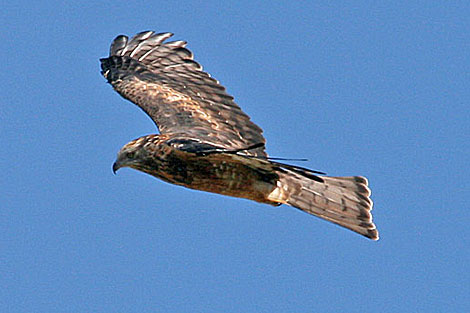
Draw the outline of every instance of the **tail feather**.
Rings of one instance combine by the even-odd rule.
[[[349,177],[335,177],[321,176],[322,182],[304,176],[299,173],[290,171],[284,171],[279,174],[279,180],[277,184],[277,188],[270,194],[269,199],[273,201],[290,205],[310,214],[314,215],[349,229],[369,238],[375,240],[379,238],[377,229],[373,222],[371,212],[373,204],[370,198],[370,190],[368,187],[368,182],[366,178],[357,176]]]

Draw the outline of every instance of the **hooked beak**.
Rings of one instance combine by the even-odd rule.
[[[119,170],[120,166],[121,167],[119,163],[117,161],[113,163],[112,169],[114,174],[116,174],[117,170]]]

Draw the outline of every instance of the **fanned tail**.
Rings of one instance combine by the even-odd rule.
[[[347,177],[338,177],[318,176],[318,180],[298,172],[284,169],[278,172],[279,178],[276,189],[274,189],[268,197],[269,200],[290,205],[310,214],[314,215],[349,229],[373,240],[378,240],[379,236],[375,225],[372,220],[371,212],[373,204],[370,198],[370,192],[367,179],[359,176]]]

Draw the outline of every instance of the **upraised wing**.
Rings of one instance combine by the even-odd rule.
[[[264,147],[265,140],[262,135],[262,131],[237,105],[219,82],[203,71],[201,66],[193,60],[193,54],[185,47],[187,42],[181,41],[163,42],[173,34],[148,31],[138,34],[129,40],[126,36],[121,35],[115,38],[111,45],[109,58],[101,59],[102,74],[114,88],[122,96],[136,104],[148,114],[156,124],[162,134],[177,134],[175,138],[209,145],[228,150],[240,150],[255,146],[259,147],[245,152],[246,154],[256,156],[265,156]]]

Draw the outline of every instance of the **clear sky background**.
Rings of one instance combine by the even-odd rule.
[[[468,1],[384,1],[319,2],[203,1],[184,2],[136,1],[89,2],[71,1],[8,1],[0,12],[0,148],[0,312],[464,312],[470,309],[470,197],[470,109],[470,5]],[[276,207],[190,190],[168,184],[134,170],[122,169],[115,177],[110,169],[117,152],[127,141],[156,131],[152,121],[138,108],[115,93],[100,74],[99,58],[107,56],[112,39],[119,34],[131,35],[144,30],[175,32],[174,40],[186,40],[197,61],[226,87],[246,113],[263,129],[271,156],[310,159],[299,164],[334,175],[363,175],[369,178],[375,204],[374,218],[382,237],[377,243],[287,206]]]

